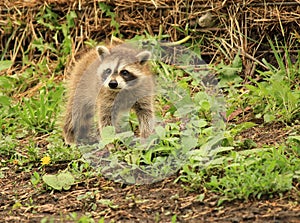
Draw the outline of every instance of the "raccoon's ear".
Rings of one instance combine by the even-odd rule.
[[[108,48],[104,46],[97,46],[96,49],[98,54],[101,60],[102,58],[103,60],[103,57],[110,54],[110,52]]]
[[[140,52],[140,53],[136,55],[136,57],[141,65],[144,65],[149,59],[150,61],[151,56],[151,52],[147,51],[144,51]]]

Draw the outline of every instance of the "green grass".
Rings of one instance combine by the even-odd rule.
[[[299,86],[300,68],[300,52],[295,62],[292,62],[287,46],[280,47],[276,40],[276,47],[273,42],[269,41],[278,65],[276,68],[265,60],[263,60],[264,63],[270,70],[265,72],[258,71],[263,80],[259,82],[252,79],[253,85],[249,85],[245,86],[249,89],[249,103],[254,105],[258,101],[266,102],[263,104],[261,103],[254,106],[257,116],[262,116],[265,122],[270,122],[276,120],[282,121],[286,123],[291,123],[297,118],[299,118],[300,108],[300,94],[298,86]],[[284,56],[278,53],[281,48],[284,52]]]
[[[234,136],[238,135],[240,131],[252,127],[251,123],[243,123],[231,128],[225,132],[226,143],[225,147],[221,147],[212,154],[204,152],[213,136],[213,127],[210,123],[213,118],[210,111],[214,106],[213,96],[200,90],[194,77],[184,75],[182,71],[160,62],[156,65],[156,70],[163,81],[174,79],[178,82],[174,85],[172,81],[168,87],[173,87],[173,91],[168,92],[168,100],[158,96],[157,105],[158,109],[167,105],[169,109],[160,118],[168,123],[165,127],[157,127],[155,138],[160,139],[160,144],[144,153],[139,146],[134,148],[130,146],[131,135],[115,136],[109,132],[107,141],[103,135],[104,144],[112,143],[117,140],[127,142],[127,151],[120,151],[116,153],[118,158],[125,157],[125,161],[138,165],[142,163],[150,165],[157,165],[166,162],[168,156],[173,156],[174,160],[178,160],[178,168],[181,164],[182,150],[192,154],[184,168],[179,179],[190,183],[192,187],[200,187],[204,185],[214,191],[222,191],[223,195],[231,199],[238,198],[248,198],[252,193],[252,196],[281,191],[290,189],[294,169],[290,169],[289,178],[284,178],[288,182],[279,185],[270,190],[265,187],[255,187],[251,190],[246,189],[248,194],[243,193],[240,187],[241,193],[233,192],[229,197],[228,192],[230,187],[240,190],[237,185],[247,182],[252,185],[256,178],[247,178],[255,170],[260,168],[260,158],[254,164],[251,156],[238,156],[239,152],[233,151],[239,144],[234,140]],[[37,68],[32,65],[25,71],[27,79],[32,80],[25,86],[22,78],[6,77],[2,76],[0,80],[4,90],[2,93],[1,120],[2,129],[1,134],[1,151],[3,155],[12,157],[24,165],[34,162],[37,166],[42,157],[50,155],[52,163],[59,161],[68,161],[80,158],[80,154],[75,147],[68,148],[63,144],[59,122],[62,114],[64,86],[60,83],[54,82],[53,78],[47,78],[46,69],[39,64]],[[260,86],[266,82],[269,89],[277,88],[279,93],[278,80],[283,86],[279,87],[287,92],[286,88],[291,89],[297,75],[293,74],[294,79],[284,82],[284,73],[273,68],[272,75],[267,72],[258,72],[264,78],[263,82],[255,83]],[[291,121],[298,115],[297,98],[292,102],[285,105],[283,100],[272,100],[267,104],[275,103],[272,115],[280,114],[281,120],[286,122]],[[228,77],[232,76],[236,79],[240,64],[237,57],[233,63],[234,69],[227,65],[221,64],[216,69],[223,73],[221,87],[226,88],[225,83],[228,83]],[[248,101],[248,105],[254,105],[264,107],[266,103],[260,103],[262,91],[254,90],[259,87],[252,85],[246,85],[251,91],[247,94],[242,95],[244,101]],[[209,176],[210,182],[205,182],[203,173],[197,171],[207,167],[226,171],[225,173]],[[190,122],[185,131],[181,132],[178,127],[181,121],[170,123],[169,119],[188,115]],[[31,97],[25,97],[15,101],[14,96],[22,93],[32,86],[40,86]],[[270,173],[254,172],[257,178],[264,176],[265,185],[277,174],[273,168]],[[43,135],[47,144],[46,148],[40,148],[35,145],[35,141]],[[260,156],[265,154],[265,160],[270,161],[269,165],[273,165],[271,161],[276,159],[263,150],[262,154],[256,152],[253,156]],[[228,95],[237,94],[236,87],[240,87],[239,83],[234,82],[233,87],[227,87]],[[285,148],[290,149],[281,145],[270,147],[273,152]],[[203,163],[207,156],[216,158],[208,165]],[[275,92],[265,90],[269,96],[280,97]],[[37,78],[35,71],[44,71],[44,75]],[[293,88],[291,92],[295,95],[299,95],[299,89]],[[231,184],[227,184],[228,190],[220,190],[225,187],[226,181],[231,181]],[[242,157],[238,162],[233,156]],[[239,163],[239,167],[235,166],[231,162]],[[234,174],[239,177],[233,182]],[[269,79],[265,80],[265,75],[270,75]],[[254,166],[248,169],[249,162]],[[26,144],[19,143],[26,139]],[[294,154],[295,160],[299,154]],[[276,77],[279,72],[281,78]],[[182,141],[177,137],[181,135]],[[269,180],[266,176],[272,176]],[[282,157],[287,156],[281,153]],[[258,115],[263,114],[258,111]],[[221,178],[223,174],[228,174]],[[222,165],[217,164],[221,161]],[[273,78],[274,82],[269,80]]]
[[[193,182],[191,185],[193,189],[204,188],[209,191],[214,191],[220,195],[219,204],[227,200],[244,199],[260,198],[264,195],[272,196],[279,193],[293,189],[293,180],[297,181],[299,177],[299,166],[300,162],[298,149],[300,145],[298,141],[297,145],[280,145],[278,148],[270,147],[239,151],[241,152],[231,151],[226,157],[222,157],[213,161],[211,165],[204,169],[197,171],[198,165],[195,164],[183,167],[181,179],[187,182]]]

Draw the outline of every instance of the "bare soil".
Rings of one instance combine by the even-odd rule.
[[[5,177],[0,180],[0,222],[40,222],[44,217],[53,218],[55,223],[62,219],[67,222],[73,221],[69,214],[73,212],[78,213],[77,218],[89,212],[95,220],[104,217],[107,221],[120,222],[171,222],[172,216],[177,215],[177,222],[256,222],[264,222],[293,223],[300,222],[300,185],[295,183],[294,189],[284,194],[267,196],[260,199],[238,200],[231,202],[226,202],[219,206],[217,204],[219,196],[213,193],[204,191],[187,191],[181,183],[174,183],[176,175],[158,183],[139,186],[123,185],[109,181],[101,177],[94,177],[76,184],[68,191],[51,191],[40,185],[35,188],[30,181],[34,169],[29,172],[24,171],[17,165],[11,164],[3,172]],[[254,127],[242,133],[244,138],[251,138],[259,144],[272,144],[285,136],[282,125],[268,125],[264,127]],[[48,174],[67,168],[67,163],[53,165],[45,170]],[[199,194],[205,194],[205,198],[201,202],[198,198]],[[91,192],[94,196],[87,196],[86,192]],[[108,199],[112,204],[105,203]],[[0,160],[5,160],[5,157],[0,157]],[[83,195],[82,200],[77,198]]]
[[[177,214],[177,222],[288,222],[286,223],[300,222],[300,198],[296,191],[291,191],[280,196],[266,197],[260,200],[238,201],[223,203],[222,206],[217,206],[218,195],[211,193],[206,193],[203,202],[197,199],[199,192],[188,192],[179,184],[174,183],[174,177],[165,180],[161,182],[149,185],[137,186],[126,186],[111,182],[99,177],[93,178],[88,181],[80,183],[74,186],[68,191],[58,191],[52,192],[45,190],[34,189],[30,182],[31,173],[14,171],[15,166],[10,166],[8,171],[5,172],[5,178],[1,180],[0,207],[1,222],[38,222],[45,217],[53,217],[56,223],[59,219],[64,218],[66,222],[72,222],[67,216],[72,212],[77,212],[79,217],[89,211],[94,217],[94,219],[99,219],[103,216],[108,220],[114,220],[114,222],[171,222],[172,215]],[[95,192],[95,196],[80,200],[77,199],[79,195],[83,195],[89,192]],[[112,206],[99,202],[102,199],[110,199],[115,206]],[[91,205],[97,203],[95,208]]]

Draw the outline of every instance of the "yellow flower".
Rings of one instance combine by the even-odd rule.
[[[42,158],[41,161],[42,165],[46,165],[50,164],[51,160],[52,159],[48,156],[46,156]]]
[[[14,161],[13,159],[13,164],[16,165],[20,164],[19,163],[19,161],[15,159]]]

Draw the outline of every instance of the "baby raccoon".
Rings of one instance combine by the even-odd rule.
[[[103,46],[99,46],[83,55],[75,65],[71,71],[71,78],[69,84],[69,94],[63,131],[64,136],[66,143],[80,143],[90,141],[89,136],[93,121],[95,110],[99,115],[99,132],[106,126],[114,126],[117,131],[120,131],[119,120],[119,115],[123,112],[128,112],[131,108],[136,112],[139,123],[140,138],[147,138],[153,130],[154,120],[153,98],[154,90],[154,81],[153,74],[147,63],[151,56],[150,51],[139,51],[125,44],[109,48]]]

